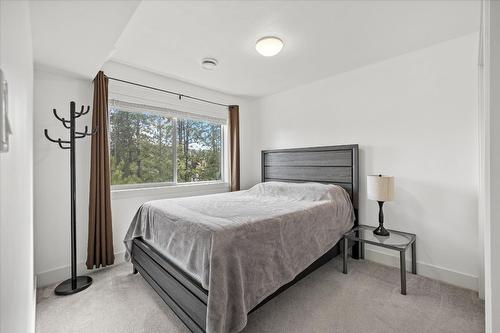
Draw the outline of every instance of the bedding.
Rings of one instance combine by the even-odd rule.
[[[255,185],[249,190],[204,196],[150,201],[141,206],[134,217],[124,240],[127,250],[126,257],[129,261],[133,238],[141,238],[201,284],[208,292],[207,317],[207,333],[238,332],[246,326],[248,312],[283,285],[291,281],[301,272],[335,245],[354,224],[354,212],[348,193],[340,186],[315,183],[293,183],[268,182]]]

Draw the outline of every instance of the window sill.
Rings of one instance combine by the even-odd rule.
[[[182,197],[193,196],[226,192],[229,190],[229,184],[225,182],[220,181],[216,182],[205,182],[158,186],[127,188],[111,188],[111,195],[112,199],[147,197],[151,199],[158,198],[158,199],[167,198]]]

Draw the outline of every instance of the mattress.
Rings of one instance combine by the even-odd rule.
[[[208,292],[207,317],[207,332],[237,332],[245,327],[249,311],[283,285],[291,281],[301,272],[335,245],[354,224],[354,212],[348,193],[339,186],[314,183],[299,184],[275,182],[260,183],[248,190],[243,191],[195,197],[159,200],[147,202],[140,207],[132,221],[124,241],[127,249],[126,257],[129,261],[133,238],[140,237],[202,285]]]

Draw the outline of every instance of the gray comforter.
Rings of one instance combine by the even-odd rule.
[[[140,207],[131,224],[124,241],[127,248],[126,259],[130,259],[130,251],[133,239],[140,237],[197,280],[208,292],[207,333],[239,332],[246,326],[249,311],[281,286],[287,283],[338,242],[342,235],[352,227],[354,219],[352,204],[346,191],[337,186],[314,183],[300,184],[269,182],[258,184],[249,190],[229,193],[185,198],[150,201]]]

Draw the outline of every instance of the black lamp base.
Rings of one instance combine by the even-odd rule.
[[[378,201],[379,207],[379,226],[372,232],[376,235],[383,236],[388,236],[390,235],[389,231],[385,229],[383,225],[384,221],[383,206],[384,202],[382,201]]]
[[[55,290],[55,294],[58,295],[69,295],[77,293],[89,287],[92,283],[92,278],[87,276],[78,276],[75,280],[75,284],[73,287],[73,281],[71,278],[64,281],[57,286]]]
[[[385,227],[381,224],[372,232],[376,235],[383,236],[389,236],[390,234],[390,232],[384,228]]]

